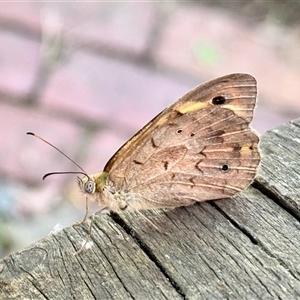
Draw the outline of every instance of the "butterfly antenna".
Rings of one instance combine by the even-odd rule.
[[[80,166],[72,159],[55,146],[41,137],[31,132],[27,132],[28,135],[31,135],[39,139],[55,149],[59,152],[70,161],[79,168],[82,172],[54,172],[48,173],[43,176],[43,180],[47,177],[51,175],[58,174],[82,174],[88,177],[87,173],[84,170],[81,166]]]

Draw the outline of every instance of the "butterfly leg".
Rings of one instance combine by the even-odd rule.
[[[89,210],[89,202],[87,196],[86,198],[86,211],[84,217],[81,221],[74,224],[73,226],[78,226],[82,224],[86,221]]]
[[[91,236],[92,229],[94,221],[94,215],[91,216],[91,221],[89,227],[88,233],[85,240],[82,245],[80,249],[73,254],[75,256],[82,252],[86,246]]]
[[[91,236],[92,230],[93,225],[95,216],[100,213],[107,209],[108,208],[104,207],[102,208],[91,216],[91,222],[89,226],[88,234],[87,234],[86,238],[81,247],[78,251],[73,254],[75,256],[82,252],[86,246]],[[84,220],[74,225],[76,225],[77,226],[83,223],[86,219],[87,214],[86,213]]]

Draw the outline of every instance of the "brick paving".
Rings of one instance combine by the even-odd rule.
[[[297,97],[300,93],[300,73],[299,26],[279,27],[267,21],[252,25],[238,14],[206,6],[169,3],[103,3],[99,2],[87,3],[40,3],[28,2],[20,3],[6,2],[0,4],[0,137],[1,141],[0,154],[0,238],[2,245],[1,255],[24,246],[48,233],[56,223],[67,225],[79,220],[84,211],[84,203],[73,176],[59,176],[40,181],[43,174],[50,171],[77,170],[74,166],[53,149],[25,133],[29,131],[35,132],[54,144],[75,160],[90,174],[101,171],[105,163],[122,144],[136,131],[160,111],[194,86],[206,80],[234,72],[250,73],[257,78],[259,90],[259,102],[253,124],[254,128],[261,134],[270,129],[298,116],[300,111],[300,102]]]

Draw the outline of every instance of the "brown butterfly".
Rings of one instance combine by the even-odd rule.
[[[191,205],[196,202],[226,198],[230,197],[247,187],[254,179],[260,159],[258,146],[259,138],[249,127],[255,106],[257,93],[256,80],[249,74],[231,74],[208,82],[198,86],[186,94],[159,114],[122,146],[106,165],[103,172],[93,175],[89,175],[75,162],[56,147],[33,133],[27,133],[37,137],[53,147],[79,167],[82,172],[54,172],[45,174],[43,179],[50,175],[69,173],[80,173],[85,176],[79,180],[80,189],[86,194],[86,214],[83,220],[76,225],[82,224],[86,219],[88,212],[88,200],[94,200],[105,209],[116,211],[131,209],[137,210],[155,208],[168,208]],[[92,217],[88,237],[75,255],[83,250],[90,236],[93,222]],[[148,221],[160,231],[149,219]]]
[[[79,182],[80,187],[90,200],[94,200],[107,209],[114,211],[133,209],[167,208],[191,205],[196,202],[230,197],[247,187],[254,179],[260,159],[258,146],[259,138],[250,128],[248,124],[252,121],[257,93],[256,80],[249,74],[231,74],[205,83],[196,87],[160,113],[121,147],[113,157],[107,163],[102,173],[91,175],[85,175]]]

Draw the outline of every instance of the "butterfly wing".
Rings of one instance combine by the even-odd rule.
[[[257,92],[255,79],[251,76],[246,74],[231,74],[206,83],[195,88],[163,111],[136,134],[117,152],[107,164],[104,171],[109,172],[109,180],[113,183],[117,190],[127,191],[136,196],[130,205],[136,208],[164,207],[189,205],[196,201],[202,201],[229,197],[243,189],[253,181],[260,158],[258,148],[259,138],[249,127],[256,101]]]

